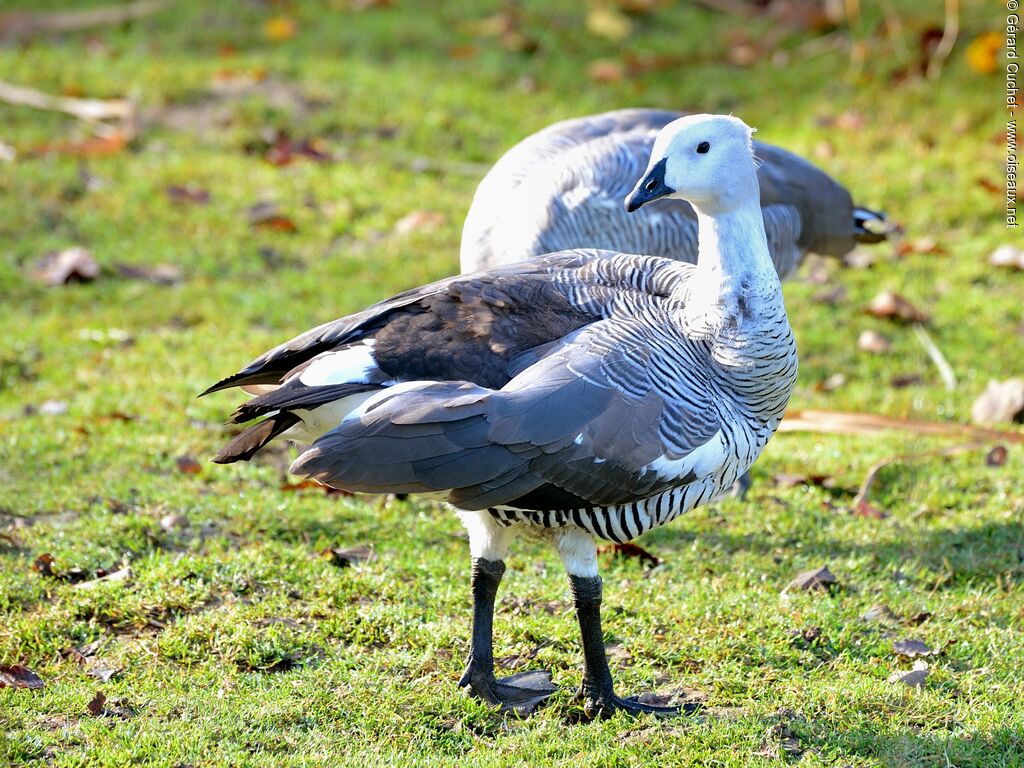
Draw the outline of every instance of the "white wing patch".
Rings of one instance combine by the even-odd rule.
[[[306,386],[324,386],[348,383],[367,383],[370,379],[370,374],[378,368],[373,355],[374,340],[369,340],[353,345],[337,352],[328,352],[317,357],[299,375],[299,381]]]
[[[682,458],[672,459],[662,456],[649,463],[643,469],[656,471],[661,480],[671,480],[681,478],[692,472],[699,478],[705,477],[715,473],[727,459],[728,453],[726,449],[723,433],[720,429],[705,443],[701,445]]]

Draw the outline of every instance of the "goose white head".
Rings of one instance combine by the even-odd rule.
[[[759,192],[751,139],[753,130],[738,118],[724,115],[701,114],[683,117],[665,126],[656,137],[647,171],[625,201],[626,210],[632,213],[648,202],[665,197],[686,200],[701,212],[712,214],[730,211],[751,203],[759,204]]]

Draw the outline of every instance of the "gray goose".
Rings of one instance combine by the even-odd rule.
[[[531,531],[550,538],[567,569],[582,639],[584,668],[580,693],[586,714],[679,712],[616,695],[604,650],[596,540],[623,542],[665,524],[729,487],[756,458],[778,426],[796,379],[797,357],[776,271],[770,258],[760,209],[749,127],[735,117],[700,115],[674,121],[659,133],[647,172],[627,200],[629,211],[665,197],[688,199],[696,208],[701,235],[698,266],[663,258],[597,250],[564,251],[415,288],[346,318],[327,323],[279,346],[206,391],[239,386],[256,396],[239,406],[233,421],[260,420],[223,447],[215,462],[246,460],[277,435],[312,440],[290,471],[349,491],[441,493],[458,511],[470,537],[474,610],[469,662],[460,683],[486,702],[527,713],[554,692],[548,672],[529,672],[498,680],[493,670],[492,611],[510,545],[515,536]]]
[[[531,135],[507,151],[481,181],[464,224],[461,248],[461,270],[469,272],[568,248],[591,247],[666,257],[693,263],[697,257],[697,218],[690,204],[678,199],[659,200],[631,217],[621,208],[621,201],[643,173],[659,130],[686,113],[651,109],[626,109],[561,121]],[[843,256],[859,242],[870,243],[885,240],[884,214],[854,205],[847,190],[826,174],[800,157],[774,146],[755,142],[762,211],[770,252],[781,278],[790,277],[808,251],[827,256]]]

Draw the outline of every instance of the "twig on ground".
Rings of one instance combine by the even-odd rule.
[[[921,323],[915,323],[913,327],[916,337],[922,345],[935,365],[947,389],[951,391],[956,389],[957,381],[954,371],[927,331]]]
[[[137,0],[125,4],[100,7],[86,10],[43,12],[12,12],[0,15],[0,39],[25,39],[41,34],[71,32],[95,27],[116,25],[148,16],[158,12],[170,5],[170,0]]]
[[[975,442],[973,443],[961,444],[941,449],[930,450],[912,454],[903,454],[887,457],[876,462],[870,467],[866,476],[852,502],[852,508],[856,510],[867,504],[870,491],[879,473],[886,467],[896,463],[905,463],[940,456],[949,456],[983,448],[983,444]]]
[[[123,99],[89,99],[55,96],[30,88],[0,81],[0,101],[19,106],[26,106],[42,110],[62,112],[88,122],[94,122],[106,120],[129,120],[133,118],[135,110],[131,102]]]
[[[945,0],[945,17],[943,35],[929,60],[927,68],[927,77],[935,80],[941,73],[943,66],[950,55],[957,40],[959,31],[959,0]]]
[[[994,430],[949,423],[911,420],[874,414],[812,410],[795,410],[787,413],[779,428],[779,432],[809,432],[851,435],[871,435],[888,430],[909,432],[919,436],[956,437],[977,442],[994,441],[1024,444],[1024,432]]]

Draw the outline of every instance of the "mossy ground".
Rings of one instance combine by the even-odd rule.
[[[211,4],[181,0],[172,9],[131,24],[0,48],[2,79],[49,91],[137,99],[147,120],[126,151],[95,159],[31,150],[84,132],[67,116],[0,105],[0,138],[20,154],[0,169],[0,525],[18,546],[0,538],[0,663],[28,665],[47,681],[40,691],[0,689],[0,763],[70,766],[177,765],[576,765],[985,767],[1024,765],[1024,492],[1019,448],[1001,468],[986,466],[983,449],[895,464],[883,471],[872,497],[884,520],[849,514],[851,495],[875,460],[950,444],[903,433],[871,438],[789,434],[777,436],[756,466],[750,497],[702,509],[640,542],[666,562],[648,573],[636,562],[605,558],[606,628],[620,691],[688,689],[706,698],[706,711],[687,719],[574,723],[579,651],[564,575],[553,552],[527,543],[511,557],[496,623],[496,653],[512,665],[549,666],[563,690],[540,715],[522,722],[499,715],[456,690],[469,628],[468,555],[458,520],[439,506],[281,490],[287,451],[247,465],[211,466],[234,394],[195,400],[196,393],[263,350],[302,330],[456,269],[461,221],[481,172],[517,139],[559,118],[639,104],[736,113],[760,128],[759,137],[810,157],[846,183],[862,203],[887,209],[913,240],[934,237],[944,253],[905,253],[882,245],[868,270],[826,263],[785,288],[803,360],[795,405],[962,423],[987,380],[1022,373],[1024,277],[989,267],[986,255],[1006,240],[1001,199],[978,180],[1001,186],[1002,81],[969,70],[962,51],[970,37],[1002,26],[991,3],[965,2],[960,44],[938,81],[898,75],[918,58],[918,35],[941,20],[941,11],[908,1],[895,3],[904,38],[881,34],[882,5],[867,4],[851,38],[869,53],[857,72],[839,34],[793,33],[748,69],[728,64],[725,53],[739,28],[755,37],[775,27],[673,2],[637,18],[632,36],[617,43],[584,32],[585,7],[562,1],[518,5],[519,29],[537,51],[512,51],[473,23],[503,10],[498,3],[413,3],[353,12],[341,2]],[[898,290],[933,316],[929,331],[959,377],[956,391],[947,391],[911,332],[860,312],[881,288]],[[105,271],[94,283],[43,288],[28,276],[41,254],[75,245],[89,247]],[[244,149],[271,128],[322,141],[337,157],[276,167]],[[891,672],[910,667],[893,656],[892,641],[905,636],[942,648],[921,691],[888,682]],[[39,554],[52,554],[56,571],[132,568],[131,581],[85,589],[32,570]],[[606,85],[587,79],[590,61],[634,55],[658,66]],[[831,595],[779,593],[796,572],[827,564],[843,585]],[[185,280],[170,288],[116,276],[116,263],[180,265]],[[290,234],[251,226],[247,209],[273,199],[298,230]],[[362,543],[374,547],[374,560],[342,569],[318,553]],[[120,672],[104,683],[65,651],[103,640],[91,664]],[[393,224],[415,209],[440,212],[441,224],[398,235]],[[891,354],[872,356],[856,349],[864,328],[893,337]],[[295,37],[272,43],[263,24],[280,13],[297,22]],[[829,475],[835,486],[775,487],[774,475]],[[208,205],[173,201],[165,190],[175,184],[209,190]],[[246,92],[216,95],[210,84],[250,75],[261,82]],[[92,716],[86,707],[99,689],[126,715]],[[881,602],[898,616],[887,624],[859,618]],[[176,458],[187,454],[202,462],[196,474],[179,471]],[[834,305],[815,296],[838,285],[847,293]],[[830,391],[816,385],[837,372],[847,383]],[[61,415],[38,411],[46,400],[68,405]],[[167,515],[184,515],[190,525],[160,526]],[[909,373],[921,379],[903,388],[889,382]]]

